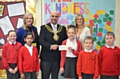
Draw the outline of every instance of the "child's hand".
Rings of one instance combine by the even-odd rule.
[[[13,69],[13,74],[15,74],[18,70],[18,68],[16,66],[14,70]]]
[[[79,79],[82,79],[82,77],[79,77]]]
[[[13,73],[14,71],[11,67],[9,70],[10,73]]]
[[[38,77],[39,76],[39,72],[36,72],[36,76]]]
[[[74,52],[73,51],[72,47],[68,47],[68,49],[70,52]]]
[[[21,74],[21,79],[25,79],[25,78],[24,74]]]
[[[60,68],[60,72],[63,73],[64,73],[64,68]]]
[[[120,79],[120,75],[119,74],[119,79]]]

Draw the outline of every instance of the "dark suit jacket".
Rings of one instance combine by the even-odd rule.
[[[57,50],[59,49],[55,50],[50,50],[50,46],[53,44],[56,44],[61,45],[63,40],[65,40],[67,38],[66,29],[63,25],[62,27],[63,27],[61,32],[58,33],[59,39],[60,40],[56,41],[53,39],[53,35],[55,35],[53,33],[49,32],[45,26],[44,24],[43,26],[42,24],[40,33],[39,38],[39,42],[42,47],[42,48],[41,52],[40,57],[42,61],[51,62],[55,61],[59,62],[60,60],[60,51]],[[49,28],[53,28],[52,27],[50,23],[46,24],[51,27]],[[57,27],[57,29],[61,26],[58,24]]]

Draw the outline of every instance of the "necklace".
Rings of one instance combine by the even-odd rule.
[[[61,31],[63,27],[61,26],[59,26],[58,30],[56,32],[52,31],[54,30],[49,27],[51,26],[46,25],[45,26],[49,32],[53,33],[54,34],[53,39],[56,41],[60,40],[59,39],[59,35],[58,37],[57,33],[61,32]]]

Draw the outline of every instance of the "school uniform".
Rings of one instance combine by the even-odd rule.
[[[99,73],[98,69],[99,71],[98,66],[98,57],[97,53],[93,50],[88,50],[84,49],[86,50],[81,51],[78,57],[77,64],[77,73],[79,77],[82,77],[82,79],[97,79],[98,75],[99,77]]]
[[[19,51],[22,45],[18,42],[15,42],[13,43],[9,41],[10,42],[6,42],[2,49],[2,61],[4,65],[5,69],[6,67],[7,75],[7,79],[19,79],[19,72],[18,71],[14,74],[10,73],[9,70],[10,68],[14,69],[16,66],[18,69],[18,59]]]
[[[79,53],[82,49],[82,47],[81,42],[75,39],[72,41],[71,42],[68,38],[66,41],[65,39],[62,43],[62,45],[67,45],[65,46],[72,47],[73,48],[73,52],[71,52],[68,50],[62,50],[61,53],[61,57],[60,68],[64,68],[64,75],[62,75],[66,78],[77,78],[76,69],[76,65],[77,57]]]
[[[114,45],[110,47],[107,45],[104,46],[100,49],[99,56],[100,69],[99,67],[100,71],[101,79],[118,79],[118,77],[120,74],[120,49],[116,46],[114,46]]]
[[[36,72],[38,72],[40,67],[39,63],[38,52],[37,48],[33,46],[27,46],[25,43],[25,47],[24,45],[20,50],[19,57],[19,68],[20,74],[24,74],[25,75],[25,79],[36,79]]]

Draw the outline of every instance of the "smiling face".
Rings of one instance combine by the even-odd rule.
[[[108,46],[112,46],[114,43],[115,39],[116,38],[112,36],[114,35],[112,35],[108,34],[110,35],[105,35],[105,39],[106,43]]]
[[[93,46],[94,43],[93,43],[92,39],[85,39],[84,43],[84,47],[88,50],[91,50]]]
[[[76,36],[75,28],[69,28],[67,33],[68,37],[70,40],[74,40],[75,34]]]
[[[84,24],[84,18],[82,16],[78,16],[76,19],[76,23],[79,27],[80,26]]]
[[[31,26],[33,22],[33,16],[32,15],[28,15],[26,18],[25,24],[27,25],[25,26]]]
[[[17,37],[15,32],[13,31],[9,33],[8,36],[8,40],[13,43],[14,42],[15,42]]]
[[[55,11],[51,13],[50,17],[51,23],[55,25],[56,24],[57,24],[59,17],[59,13]]]

